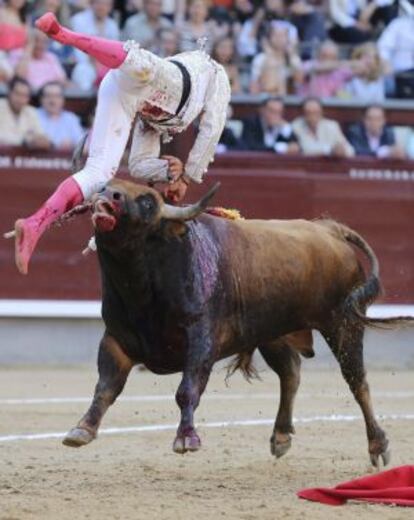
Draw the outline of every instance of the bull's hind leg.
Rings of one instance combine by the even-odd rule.
[[[278,375],[280,379],[280,398],[279,407],[272,435],[270,439],[270,445],[271,453],[278,458],[284,455],[291,447],[291,434],[295,433],[293,422],[293,411],[294,399],[300,383],[300,371],[301,361],[299,356],[288,344],[283,338],[258,348],[267,363]]]
[[[331,327],[329,331],[323,333],[324,336],[340,365],[341,371],[363,413],[366,426],[370,458],[373,465],[378,467],[380,456],[385,466],[390,461],[390,453],[388,450],[388,441],[385,433],[379,425],[375,417],[365,370],[363,356],[363,344],[364,326],[353,319],[346,319],[337,326]]]
[[[117,341],[112,336],[105,334],[101,341],[98,357],[98,366],[99,378],[96,386],[93,400],[89,409],[79,422],[76,427],[69,431],[63,441],[64,445],[72,447],[79,447],[87,444],[96,438],[98,429],[102,419],[109,406],[113,403],[121,392],[124,386],[133,364],[130,358],[125,355]]]

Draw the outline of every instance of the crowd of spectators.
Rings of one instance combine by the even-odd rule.
[[[268,97],[260,106],[257,115],[244,119],[241,126],[228,124],[221,140],[219,151],[238,150],[265,151],[281,155],[300,154],[306,156],[322,156],[344,158],[350,158],[354,156],[399,159],[414,159],[414,132],[409,129],[403,129],[403,144],[399,143],[395,129],[388,124],[384,108],[379,104],[368,104],[364,110],[361,120],[349,125],[344,132],[337,121],[325,117],[323,105],[319,97],[306,97],[301,106],[301,114],[290,122],[285,119],[285,107],[282,97]]]
[[[222,143],[224,148],[273,150],[277,153],[323,154],[349,157],[355,154],[401,157],[406,153],[392,141],[393,131],[386,126],[380,104],[388,97],[411,98],[414,94],[414,7],[406,0],[0,0],[0,82],[9,88],[8,97],[0,103],[1,142],[20,144],[40,143],[40,147],[72,148],[82,131],[78,118],[64,110],[64,92],[67,87],[89,92],[97,88],[108,69],[81,52],[51,40],[34,28],[34,20],[47,11],[53,11],[61,23],[78,32],[119,40],[133,39],[162,57],[168,57],[180,52],[204,47],[227,71],[233,93],[268,94],[271,100],[260,108],[258,116],[245,121],[243,131]],[[327,98],[363,101],[368,104],[379,103],[367,111],[363,120],[350,129],[346,137],[337,123],[324,118],[322,102]],[[305,99],[302,117],[289,123],[285,120],[283,103],[278,96],[297,95]],[[31,95],[37,97],[40,107],[35,109],[29,105]],[[386,129],[379,137],[373,120]],[[232,133],[227,127],[225,139]]]
[[[406,81],[414,67],[414,10],[408,0],[330,0],[127,0],[117,2],[112,0],[0,0],[0,80],[7,81],[13,73],[28,80],[35,91],[49,81],[58,81],[65,85],[72,83],[85,90],[95,87],[106,72],[81,52],[49,40],[33,28],[33,21],[46,11],[54,11],[61,23],[79,32],[120,40],[132,39],[154,52],[166,57],[178,52],[197,49],[203,41],[205,47],[230,73],[234,92],[267,92],[271,94],[292,94],[326,96],[369,97],[374,91],[376,101],[388,95],[400,95],[404,89],[400,88],[399,81]]]

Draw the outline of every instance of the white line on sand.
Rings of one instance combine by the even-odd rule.
[[[0,399],[0,405],[22,405],[65,404],[88,403],[92,400],[92,396],[88,397],[61,397],[39,398],[6,398]],[[213,393],[204,395],[202,399],[213,400],[260,400],[264,399],[277,400],[279,392],[269,393],[236,394],[226,393]],[[174,401],[174,394],[166,394],[164,395],[143,395],[121,396],[116,402],[153,402]],[[414,391],[378,391],[371,394],[375,397],[394,399],[414,398]],[[311,394],[301,394],[300,398],[313,398],[317,397],[330,398],[345,398],[351,395],[340,392],[316,392]]]
[[[100,435],[110,435],[134,433],[139,433],[175,430],[178,424],[156,424],[154,425],[148,425],[128,427],[122,427],[104,428],[99,431]],[[199,424],[201,429],[206,428],[240,427],[247,426],[266,426],[274,424],[274,419],[250,419],[246,420],[235,420],[225,421],[207,422]],[[4,443],[17,441],[45,440],[62,438],[67,434],[64,432],[45,432],[47,433],[23,434],[19,434],[0,436],[0,443]],[[351,415],[320,415],[294,418],[294,423],[301,423],[303,424],[317,422],[352,422],[361,420],[361,416]],[[414,414],[385,414],[377,416],[382,420],[414,420]]]
[[[101,319],[101,301],[93,300],[82,301],[78,300],[58,300],[0,299],[0,318],[6,317],[19,318],[25,317],[46,318],[64,318]],[[374,317],[384,317],[405,315],[412,316],[414,313],[414,305],[372,305],[368,311],[368,315]]]

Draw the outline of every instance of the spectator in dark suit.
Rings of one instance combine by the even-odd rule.
[[[386,124],[386,118],[384,110],[380,105],[370,105],[365,109],[364,116],[362,121],[351,126],[348,131],[347,135],[349,141],[355,149],[356,155],[363,156],[371,156],[380,158],[384,158],[388,157],[397,159],[401,159],[405,157],[405,153],[402,147],[396,144],[394,129]]]
[[[261,105],[257,116],[245,120],[243,126],[243,130],[241,139],[243,148],[248,150],[263,151],[272,151],[281,154],[294,154],[300,151],[297,138],[292,128],[291,124],[284,119],[284,105],[282,99],[278,98],[270,98]]]

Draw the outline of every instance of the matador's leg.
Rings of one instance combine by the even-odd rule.
[[[128,53],[125,51],[123,42],[96,37],[83,34],[79,34],[61,26],[53,13],[48,12],[37,20],[35,24],[37,28],[46,34],[51,38],[65,45],[69,45],[75,47],[93,57],[99,62],[109,68],[117,68],[123,63]]]
[[[51,224],[65,212],[69,210],[101,189],[116,173],[127,143],[135,113],[135,108],[132,95],[125,92],[121,89],[115,71],[110,71],[105,77],[101,84],[98,94],[98,100],[88,158],[84,168],[73,176],[67,179],[60,184],[57,189],[41,208],[28,218],[17,220],[15,224],[15,259],[18,270],[23,274],[27,274],[29,261],[39,239]]]

